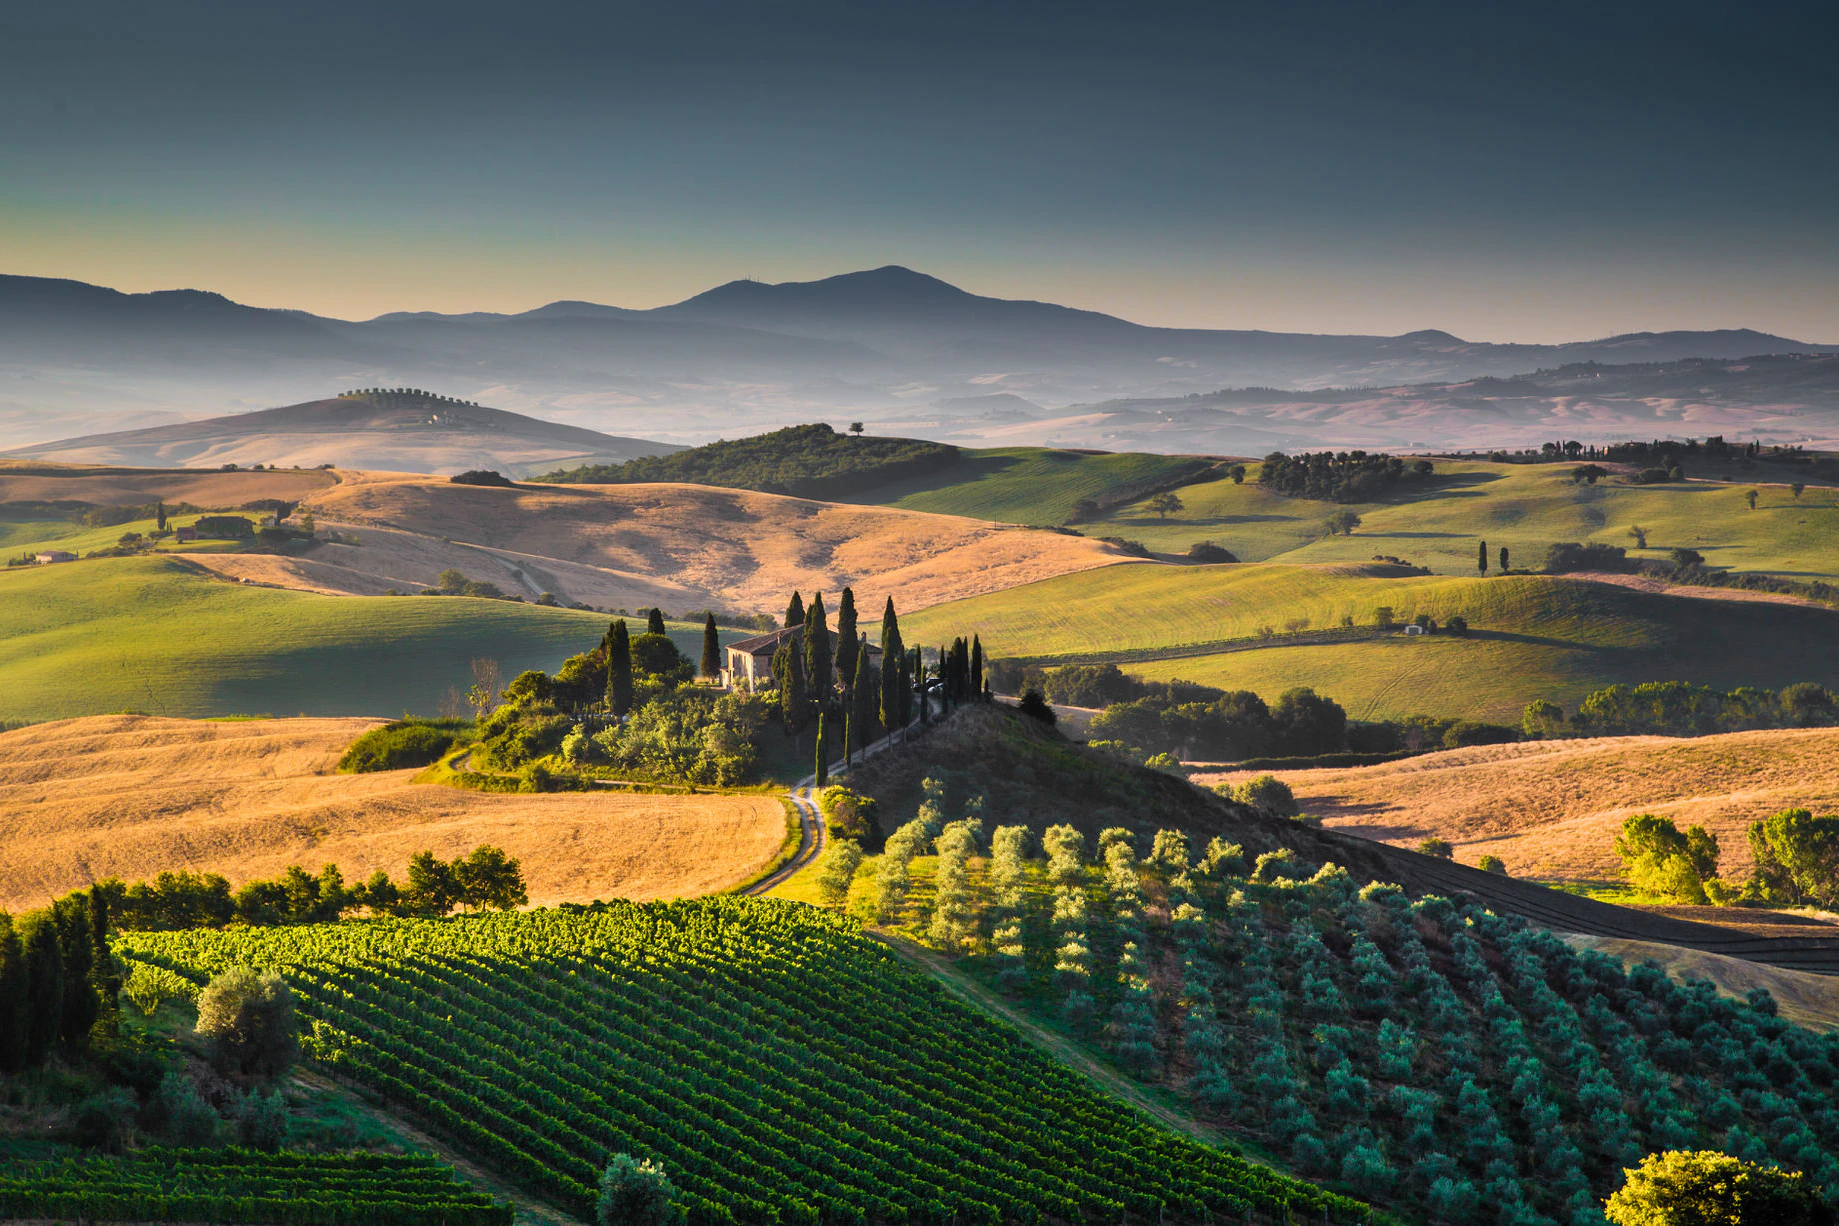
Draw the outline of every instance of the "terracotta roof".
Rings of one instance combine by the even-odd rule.
[[[729,643],[725,650],[756,656],[773,654],[787,639],[802,641],[803,625],[787,628]],[[877,644],[869,643],[867,649],[878,656],[881,650]],[[839,636],[833,627],[829,632],[834,645]]]

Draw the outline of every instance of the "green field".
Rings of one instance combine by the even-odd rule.
[[[1839,683],[1839,612],[1783,604],[1679,598],[1577,580],[1537,577],[1384,577],[1368,567],[1271,565],[1176,566],[1140,563],[1118,565],[939,606],[902,618],[908,642],[928,643],[976,632],[991,655],[1116,661],[1135,674],[1256,690],[1270,699],[1291,685],[1309,685],[1343,703],[1356,719],[1425,714],[1509,719],[1536,697],[1557,701],[1568,710],[1587,692],[1616,681],[1681,679],[1726,688],[1742,685],[1777,687],[1803,680]],[[1401,623],[1422,611],[1442,622],[1459,613],[1471,624],[1469,638],[1370,633],[1376,609],[1390,606]],[[1339,626],[1349,616],[1357,623],[1359,639],[1304,645],[1286,637]]]
[[[1012,523],[1051,526],[1067,523],[1080,498],[1102,499],[1108,490],[1158,485],[1199,467],[1194,458],[1140,453],[1095,454],[1031,447],[965,451],[962,462],[938,473],[890,484],[870,496],[852,497],[848,501]],[[1106,535],[1092,530],[1087,535]]]
[[[280,971],[298,995],[309,1054],[449,1137],[478,1162],[585,1221],[594,1221],[594,1183],[617,1153],[662,1161],[690,1226],[841,1223],[1168,1222],[1271,1220],[1348,1223],[1374,1219],[1367,1207],[1157,1126],[1042,1052],[1005,1023],[975,1011],[847,921],[807,906],[770,900],[718,898],[641,906],[625,903],[454,919],[120,935],[117,955],[174,969],[199,983],[235,964]]]
[[[609,622],[604,615],[495,600],[456,597],[334,597],[235,584],[207,576],[177,559],[156,556],[109,559],[0,571],[0,720],[42,720],[120,711],[191,717],[246,713],[328,715],[434,713],[454,686],[463,692],[472,683],[471,660],[496,659],[506,680],[528,667],[553,671],[567,656],[595,647]],[[671,634],[693,660],[699,655],[701,627],[676,623]]]
[[[1115,509],[1079,527],[1087,536],[1118,536],[1143,542],[1157,553],[1183,554],[1194,543],[1211,539],[1245,561],[1367,561],[1376,555],[1398,556],[1443,574],[1476,574],[1477,540],[1487,540],[1491,569],[1498,565],[1498,548],[1509,547],[1513,566],[1537,567],[1548,544],[1565,541],[1600,542],[1629,548],[1631,557],[1664,560],[1674,547],[1696,548],[1711,566],[1813,579],[1839,579],[1839,490],[1811,486],[1794,500],[1788,487],[1743,481],[1781,476],[1772,466],[1732,484],[1694,480],[1680,485],[1625,485],[1606,479],[1595,486],[1572,484],[1569,464],[1505,465],[1470,461],[1436,461],[1439,478],[1428,490],[1414,490],[1387,502],[1351,504],[1364,523],[1351,536],[1328,536],[1324,520],[1340,508],[1336,504],[1279,495],[1257,484],[1255,463],[1243,485],[1223,479],[1179,487],[1183,510],[1164,518],[1149,510],[1144,499]],[[1031,523],[1063,523],[1077,499],[1112,485],[1145,478],[1177,458],[1127,454],[1091,457],[1036,449],[976,452],[968,463],[979,468],[966,477],[958,468],[929,479],[916,488],[892,487],[875,501],[930,511]],[[1636,549],[1629,528],[1638,525],[1649,530],[1647,550]],[[1759,507],[1748,510],[1745,492],[1759,490]]]
[[[0,518],[0,561],[44,550],[62,550],[83,556],[92,551],[116,546],[123,535],[132,532],[145,536],[155,530],[156,520],[152,518],[95,528],[69,519],[28,518]],[[160,545],[161,552],[238,552],[238,541],[210,540],[178,544],[169,538]],[[169,527],[190,526],[204,513],[168,516]],[[247,513],[246,518],[255,519],[256,515]]]

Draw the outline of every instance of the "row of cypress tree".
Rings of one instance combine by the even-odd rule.
[[[99,891],[91,890],[70,894],[49,907],[14,917],[0,911],[0,1072],[15,1073],[43,1064],[55,1053],[78,1055],[84,1050],[98,1021],[112,1013],[120,986],[119,970],[108,948],[109,919],[106,899]]]

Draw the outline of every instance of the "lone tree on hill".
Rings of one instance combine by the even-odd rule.
[[[1148,509],[1154,512],[1162,519],[1166,519],[1169,514],[1177,513],[1185,508],[1185,504],[1179,496],[1171,492],[1165,492],[1152,497],[1148,503]]]
[[[850,423],[849,428],[849,432],[859,438],[865,431],[865,424],[860,421],[855,421]]]
[[[1797,501],[1800,499],[1806,488],[1805,484],[1797,481],[1790,485],[1790,490],[1792,498]]]
[[[1648,547],[1647,542],[1648,530],[1642,526],[1636,525],[1629,528],[1628,534],[1635,542],[1637,548],[1644,549]]]
[[[1343,509],[1336,512],[1326,520],[1326,527],[1330,535],[1341,534],[1351,536],[1356,529],[1361,525],[1362,520],[1359,515],[1350,510]]]
[[[1745,496],[1749,509],[1753,511],[1756,507],[1759,497],[1759,491],[1752,489],[1746,492]]]
[[[1509,549],[1505,546],[1501,546],[1499,550],[1499,569],[1504,572],[1509,570]]]
[[[156,503],[156,531],[163,532],[167,529],[167,514],[162,500]]]
[[[654,607],[649,610],[646,633],[651,634],[663,635],[667,633],[663,614],[661,608]]]
[[[1488,546],[1485,539],[1478,541],[1478,553],[1477,557],[1478,571],[1483,574],[1487,573],[1489,566]]]
[[[712,612],[706,612],[700,665],[702,677],[713,680],[719,676],[721,671],[719,634]]]
[[[634,694],[630,640],[624,618],[614,621],[607,647],[608,659],[606,698],[608,710],[617,717],[623,717],[631,708]]]
[[[784,628],[803,625],[805,618],[805,612],[801,596],[796,590],[791,596],[784,619]]]
[[[852,588],[846,586],[841,593],[838,609],[837,632],[838,637],[835,662],[836,674],[839,680],[846,688],[852,686],[856,673],[856,659],[859,649],[857,634],[857,613]]]
[[[1246,465],[1240,464],[1235,464],[1230,467],[1228,474],[1235,484],[1243,484],[1247,473]]]
[[[820,591],[815,594],[806,614],[803,636],[806,678],[812,699],[822,708],[826,707],[834,687],[833,658],[829,627]]]

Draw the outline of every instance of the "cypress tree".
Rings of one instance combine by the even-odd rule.
[[[984,690],[983,671],[983,652],[978,635],[973,635],[970,656],[969,670],[970,676],[969,694],[973,701],[981,701]]]
[[[913,686],[912,663],[920,657],[916,648],[911,654],[902,649],[900,656],[900,662],[898,670],[899,720],[900,725],[904,730],[912,720],[914,691]]]
[[[809,713],[802,654],[788,643],[782,643],[775,655],[773,665],[775,675],[779,682],[781,715],[788,733],[795,736],[801,732]]]
[[[828,780],[827,757],[825,739],[825,716],[820,712],[817,723],[816,754],[814,776],[816,787],[822,790],[827,784]]]
[[[813,700],[822,708],[827,706],[833,691],[834,682],[832,645],[821,593],[816,593],[806,613],[803,636],[806,680]]]
[[[837,626],[836,671],[839,682],[847,688],[852,686],[856,673],[856,659],[859,649],[857,634],[857,613],[852,589],[846,586],[843,590],[839,601]]]
[[[1478,545],[1478,569],[1480,573],[1486,574],[1489,567],[1489,553],[1487,544],[1485,540],[1479,540]]]
[[[109,946],[110,921],[107,897],[100,888],[92,887],[88,892],[88,909],[92,954],[90,980],[99,997],[102,1013],[107,1017],[117,1012],[122,980],[119,965],[114,959]]]
[[[923,656],[923,649],[917,646],[913,651],[913,669],[915,681],[915,691],[918,697],[920,721],[923,727],[930,723],[929,696],[926,691],[927,671]]]
[[[608,709],[616,716],[624,716],[631,707],[633,699],[633,678],[629,636],[624,619],[618,619],[613,625],[608,646],[608,675],[606,698]]]
[[[25,1066],[30,1067],[43,1063],[57,1042],[63,1018],[64,973],[56,920],[49,909],[22,916],[20,937],[24,953],[25,1015],[23,1051]]]
[[[877,675],[870,667],[866,650],[857,653],[857,670],[852,688],[853,710],[851,721],[861,747],[866,748],[876,737],[876,713],[879,702]]]
[[[10,915],[0,911],[0,1073],[17,1073],[26,1067],[27,998],[24,950]]]
[[[653,607],[649,612],[646,633],[662,635],[667,633],[663,614],[661,608]]]
[[[167,525],[167,516],[162,499],[156,503],[156,530],[160,532],[165,532]]]
[[[94,948],[88,895],[72,893],[57,901],[52,909],[56,924],[63,983],[61,1012],[57,1030],[65,1051],[82,1050],[100,1013],[100,1000],[91,980],[94,963]]]
[[[890,734],[906,726],[904,673],[907,660],[890,599],[883,621],[881,645],[880,692],[882,722]]]
[[[1507,546],[1501,546],[1499,549],[1499,569],[1504,572],[1509,569],[1509,551]]]
[[[802,625],[805,619],[805,612],[800,593],[795,591],[791,596],[784,619],[784,629]]]
[[[721,671],[719,635],[712,612],[707,612],[705,616],[701,664],[702,675],[706,678],[713,679],[719,677]]]

